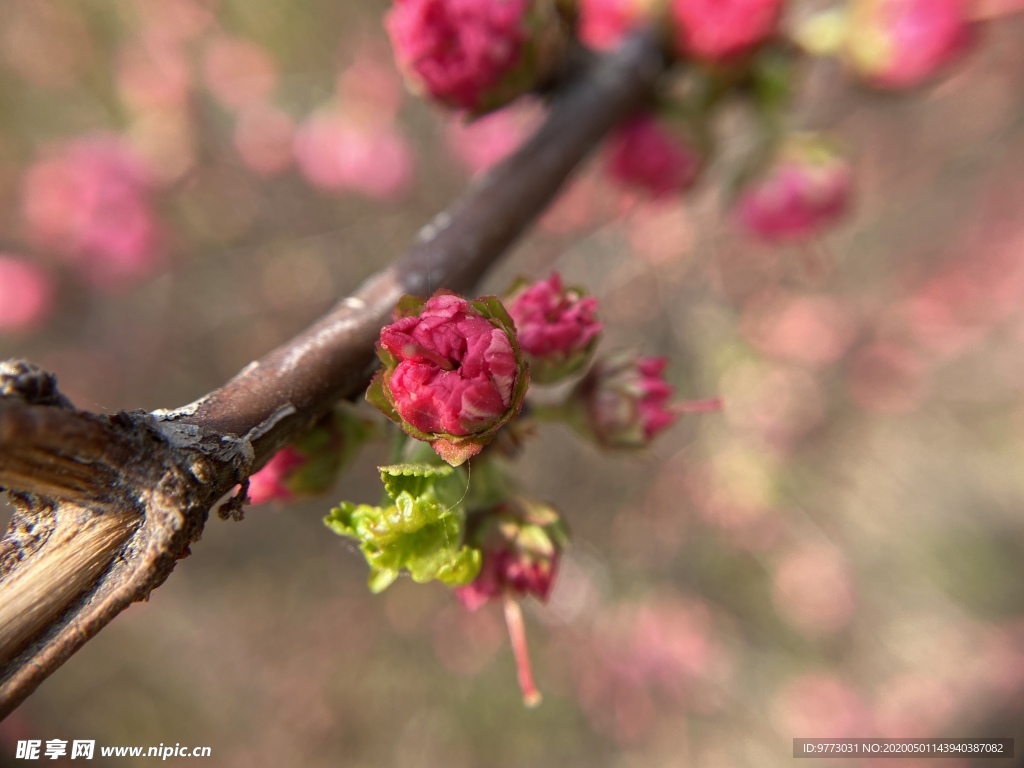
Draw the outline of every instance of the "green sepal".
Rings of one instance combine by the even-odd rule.
[[[386,392],[384,385],[384,379],[385,371],[381,370],[376,373],[372,379],[367,389],[366,396],[366,400],[373,406],[383,413],[387,418],[396,423],[401,424],[401,420]]]
[[[414,295],[406,294],[401,297],[397,303],[393,311],[393,317],[396,321],[403,318],[418,316],[422,310],[426,303],[427,299]]]

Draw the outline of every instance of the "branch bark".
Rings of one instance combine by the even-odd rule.
[[[542,127],[514,156],[471,186],[463,198],[425,227],[407,253],[365,283],[304,332],[243,370],[229,382],[191,405],[173,410],[102,417],[78,411],[58,394],[52,376],[25,364],[0,364],[0,485],[10,490],[17,512],[0,547],[0,718],[12,711],[47,677],[129,604],[149,597],[198,538],[211,509],[233,487],[341,399],[355,397],[365,387],[374,366],[373,345],[399,297],[406,293],[425,295],[440,287],[467,292],[552,200],[570,174],[615,124],[649,100],[666,65],[654,35],[643,33],[631,38],[616,54],[591,61],[560,93]]]

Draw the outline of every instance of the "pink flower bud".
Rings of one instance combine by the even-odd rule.
[[[507,301],[509,314],[515,322],[518,340],[524,356],[530,367],[531,380],[543,384],[552,383],[581,369],[589,359],[597,342],[602,326],[596,317],[597,301],[592,297],[584,296],[581,290],[563,287],[560,276],[556,271],[549,279],[533,282],[520,280],[510,292],[511,298]]]
[[[665,197],[688,190],[696,180],[704,164],[704,154],[696,149],[696,144],[688,143],[683,135],[669,130],[650,115],[641,115],[620,126],[608,141],[607,152],[608,171],[611,176],[624,184],[645,190],[655,198]]]
[[[828,143],[812,136],[793,140],[783,148],[773,160],[741,190],[734,204],[734,212],[742,226],[750,233],[768,242],[790,242],[804,240],[814,236],[837,221],[848,210],[852,183],[851,170],[846,160]]]
[[[783,0],[670,0],[670,9],[676,25],[676,46],[679,54],[716,63],[723,63],[748,53],[768,40],[775,34],[783,6]]]
[[[340,406],[290,444],[281,449],[258,471],[249,477],[248,496],[251,504],[260,504],[270,501],[289,501],[326,492],[332,487],[343,469],[372,432],[372,424],[348,407]]]
[[[573,390],[568,403],[570,422],[581,432],[606,448],[636,449],[646,447],[656,435],[671,425],[677,419],[677,413],[669,404],[674,389],[662,377],[668,360],[663,357],[642,357],[626,354],[609,359],[599,360]]]
[[[562,42],[553,3],[541,0],[396,0],[385,22],[399,64],[414,88],[447,105],[476,112],[493,109],[528,91],[541,79]]]
[[[860,0],[852,4],[847,50],[849,62],[856,71],[876,86],[894,89],[911,87],[920,84],[955,61],[969,49],[975,38],[975,28],[971,20],[969,3],[965,0]]]
[[[471,584],[455,589],[456,595],[469,610],[476,610],[490,600],[508,597],[519,599],[532,595],[543,602],[547,600],[554,582],[561,554],[567,542],[567,532],[557,512],[548,506],[517,497],[492,510],[469,519],[466,542],[482,551],[482,565],[478,576]]]
[[[452,294],[437,294],[426,302],[408,296],[396,311],[397,321],[382,329],[377,352],[386,366],[371,385],[367,398],[413,437],[428,442],[444,460],[456,466],[481,450],[493,437],[497,429],[519,412],[529,379],[514,331],[514,324],[496,298],[488,297],[472,302]]]
[[[247,494],[251,504],[256,505],[274,501],[293,501],[297,496],[289,485],[288,481],[293,472],[305,464],[306,458],[292,446],[286,446],[280,450],[258,471],[250,476]]]

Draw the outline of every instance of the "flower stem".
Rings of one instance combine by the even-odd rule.
[[[516,663],[518,680],[522,693],[524,705],[530,709],[540,704],[542,697],[535,685],[527,647],[524,622],[519,602],[510,596],[506,596],[504,606],[506,622]]]

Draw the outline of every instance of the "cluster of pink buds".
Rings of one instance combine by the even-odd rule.
[[[507,296],[508,312],[494,296],[472,302],[443,292],[426,301],[407,297],[396,311],[396,321],[382,330],[377,352],[385,366],[372,383],[367,398],[414,439],[429,443],[444,460],[456,466],[478,453],[520,412],[530,379],[539,384],[557,384],[582,370],[592,357],[601,332],[596,300],[575,288],[567,288],[555,272],[547,280],[515,282]],[[627,355],[598,360],[559,406],[535,405],[530,412],[542,419],[565,420],[600,446],[615,449],[642,449],[686,411],[711,410],[701,404],[669,404],[674,390],[664,379],[665,359]]]

